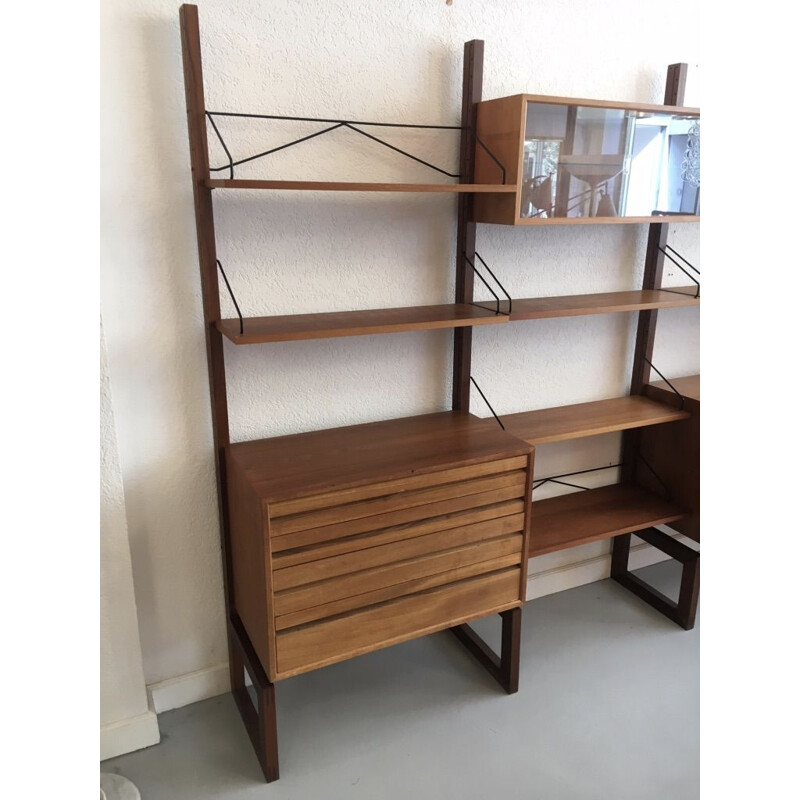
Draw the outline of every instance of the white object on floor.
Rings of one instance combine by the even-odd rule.
[[[135,785],[128,779],[122,776],[110,773],[100,773],[100,794],[101,800],[141,800],[141,794]]]

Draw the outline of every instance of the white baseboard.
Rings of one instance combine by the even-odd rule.
[[[530,561],[527,583],[527,601],[608,578],[610,574],[611,552],[562,566],[536,572],[534,566],[535,558]],[[630,569],[635,570],[670,559],[667,555],[648,544],[642,542],[631,546],[629,561]],[[676,540],[693,545],[688,538],[671,532]]]
[[[148,685],[147,690],[150,702],[156,713],[160,713],[207,699],[230,691],[229,663],[225,662],[207,668]]]
[[[152,709],[142,714],[132,718],[100,726],[100,761],[160,743],[160,735],[156,713]]]
[[[152,708],[160,713],[223,694],[230,691],[228,663],[220,664],[163,681],[148,685],[147,689]],[[529,572],[527,587],[527,600],[573,588],[610,577],[610,554],[606,554],[535,573],[532,562]],[[630,565],[632,569],[637,569],[669,558],[648,544],[642,543],[631,546]],[[679,540],[687,541],[685,537],[677,536]]]

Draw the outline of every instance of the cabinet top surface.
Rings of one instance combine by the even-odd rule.
[[[660,104],[618,101],[584,98],[553,96],[521,93],[507,98],[495,98],[481,102],[486,103],[504,99],[517,99],[521,101],[549,104],[635,110],[668,114],[695,116],[700,114],[700,107],[671,106]]]
[[[699,407],[700,397],[700,374],[678,378],[671,378],[670,382],[680,394],[688,400],[695,402]],[[663,402],[674,403],[676,399],[675,393],[665,381],[656,381],[649,384],[645,387],[645,394],[649,397]]]
[[[228,450],[229,457],[243,473],[247,481],[264,500],[274,501],[433,471],[457,465],[466,465],[492,459],[528,454],[532,447],[500,429],[494,419],[480,419],[470,414],[455,412],[440,412],[425,415],[232,444]]]

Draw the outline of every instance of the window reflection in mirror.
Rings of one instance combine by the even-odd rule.
[[[699,214],[699,117],[655,112],[529,102],[527,109],[520,215],[524,218],[644,217],[674,214]]]

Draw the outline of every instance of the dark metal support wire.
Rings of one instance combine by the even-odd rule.
[[[486,280],[477,269],[473,261],[464,252],[463,257],[472,269],[475,274],[492,294],[495,299],[495,313],[499,315],[501,313],[500,306],[500,300],[497,294]],[[475,255],[497,284],[508,300],[509,304],[508,314],[510,314],[512,309],[512,299],[501,282],[478,253],[476,250]]]
[[[588,491],[590,487],[583,486],[563,481],[561,478],[570,477],[600,471],[623,467],[625,463],[619,463],[606,466],[583,470],[549,477],[541,479],[535,479],[532,492],[548,482]],[[642,461],[662,487],[667,495],[667,500],[671,497],[671,492],[668,486],[649,463],[638,453],[637,458]]]
[[[470,127],[464,128],[460,126],[388,123],[306,117],[205,111],[206,115],[216,135],[228,158],[228,165],[209,168],[210,173],[229,170],[230,178],[234,178],[234,167],[253,161],[342,127],[352,130],[388,148],[449,177],[460,178],[460,174],[447,171],[362,130],[358,126],[397,128],[445,130],[466,130],[497,165],[502,172],[502,184],[506,184],[506,170],[502,164]],[[322,130],[247,158],[234,161],[230,152],[214,120],[214,116],[292,121],[335,123]]]
[[[452,173],[436,166],[399,148],[348,123],[344,123],[344,127],[354,131],[386,147],[407,157],[432,169],[447,176],[455,178],[461,177],[458,173]]]
[[[511,314],[513,302],[511,297],[508,293],[503,285],[496,276],[477,251],[475,251],[475,256],[495,281],[508,300],[509,303],[508,314]]]
[[[504,425],[475,380],[471,375],[470,380],[477,390],[491,412],[495,419],[503,430],[506,430]]]
[[[236,299],[224,270],[218,258],[216,262],[219,269],[223,277],[224,281],[239,317],[239,329],[240,335],[244,335],[243,317]]]
[[[648,470],[655,478],[664,490],[667,500],[671,499],[672,492],[669,487],[645,458],[641,454],[637,454],[637,458],[646,466]]]
[[[500,313],[500,301],[499,297],[485,279],[476,268],[473,262],[464,254],[464,258],[470,266],[475,274],[492,294],[495,299],[495,312],[498,316]]]
[[[534,491],[538,488],[546,483],[550,482],[585,490],[589,490],[589,487],[581,486],[564,482],[558,479],[567,477],[611,469],[623,466],[623,463],[611,465],[583,470],[554,476],[542,479],[536,479],[531,491]]]
[[[680,399],[680,410],[684,410],[685,406],[685,398],[665,376],[658,370],[646,356],[642,355],[644,360],[666,383]]]
[[[234,179],[234,168],[235,164],[233,162],[232,156],[212,116],[206,111],[206,115],[216,135],[228,158],[228,168],[230,172],[230,179]],[[219,171],[219,170],[211,169],[208,171]],[[227,167],[221,167],[220,170]]]
[[[695,267],[684,257],[668,244],[664,248],[658,247],[659,251],[675,265],[696,284],[697,288],[695,298],[700,298],[700,281],[685,269],[683,265],[676,260],[667,250],[671,251],[676,256],[680,259],[699,276],[701,272]],[[662,291],[672,291],[672,293],[685,294],[682,292],[677,292],[667,289],[662,289]]]

